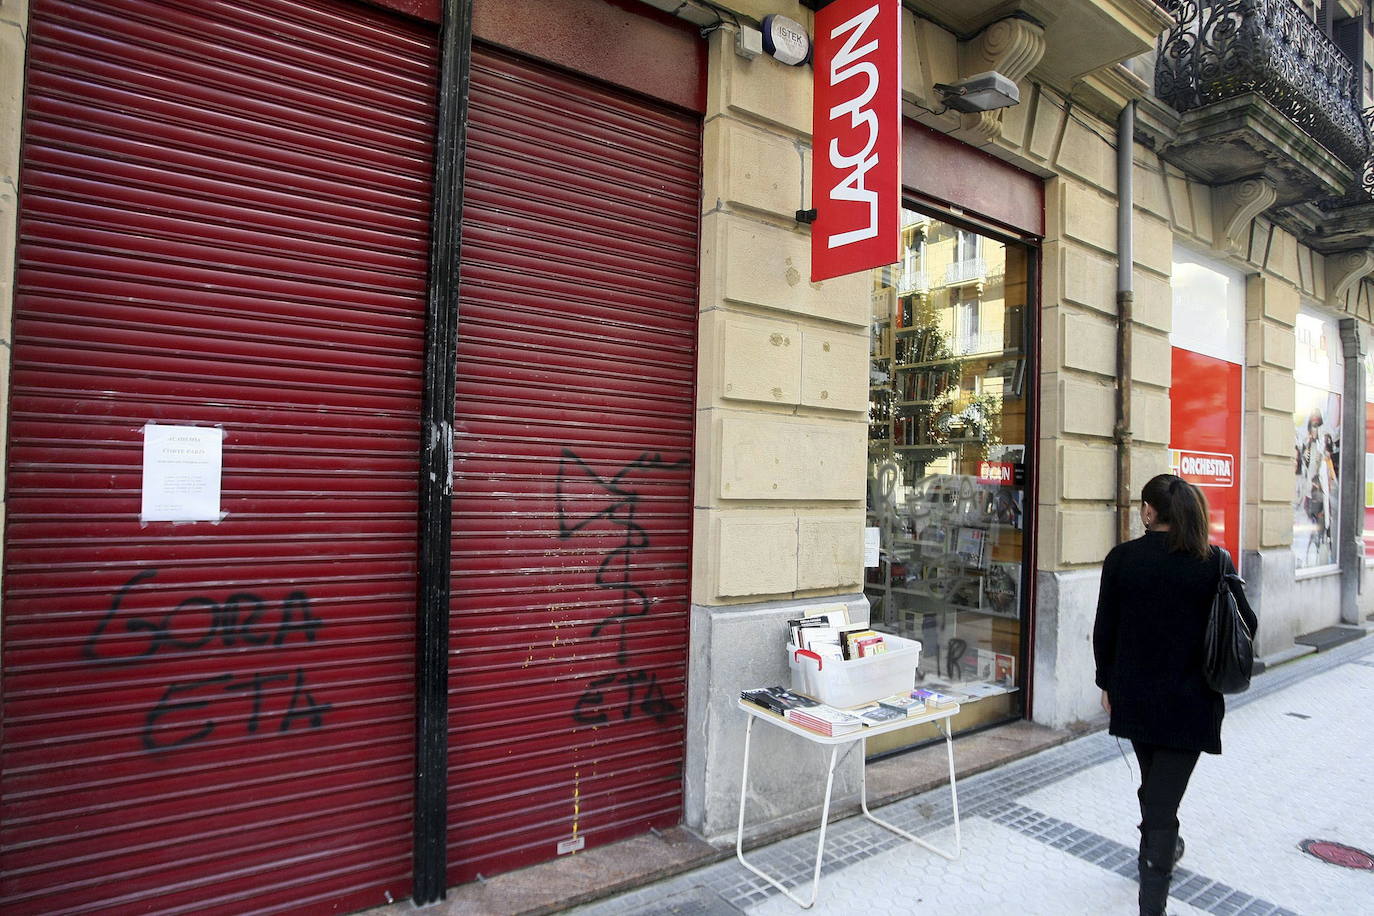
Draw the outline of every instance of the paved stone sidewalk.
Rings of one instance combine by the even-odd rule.
[[[1299,849],[1303,840],[1330,840],[1374,853],[1374,805],[1369,801],[1374,780],[1374,636],[1305,658],[1261,675],[1248,693],[1229,699],[1221,757],[1203,755],[1179,814],[1189,851],[1176,871],[1170,914],[1353,916],[1374,913],[1374,872],[1331,865]],[[952,863],[855,816],[829,825],[825,863],[815,914],[873,914],[1134,914],[1135,909],[1136,770],[1129,746],[1100,732],[959,782],[963,854]],[[732,859],[572,911],[581,916],[637,914],[786,916],[803,910]],[[948,790],[943,788],[876,810],[878,815],[945,848],[953,848],[953,829]],[[807,893],[816,842],[814,831],[752,851],[751,860]]]

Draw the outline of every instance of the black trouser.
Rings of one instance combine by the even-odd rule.
[[[1192,772],[1199,758],[1200,752],[1164,747],[1133,740],[1133,745],[1141,771],[1141,784],[1138,793],[1142,818],[1141,829],[1145,831],[1156,830],[1178,830],[1177,813]]]

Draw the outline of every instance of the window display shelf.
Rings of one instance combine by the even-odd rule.
[[[932,450],[939,450],[941,451],[950,450],[955,447],[948,444],[920,444],[902,445],[898,444],[893,446],[893,448],[904,451],[923,450],[931,451]]]
[[[896,595],[929,600],[938,603],[934,606],[918,608],[920,614],[948,615],[958,613],[973,614],[1010,620],[1019,620],[1019,613],[1015,611],[1001,611],[988,606],[977,606],[952,603],[923,589],[914,589],[902,586],[892,586],[884,590]]]
[[[893,368],[897,370],[910,370],[946,366],[968,360],[985,361],[1019,358],[1024,356],[1023,350],[1019,348],[969,353],[963,353],[939,359],[907,363],[897,363]]]

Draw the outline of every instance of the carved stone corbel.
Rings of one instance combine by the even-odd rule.
[[[1213,190],[1213,211],[1215,231],[1214,246],[1224,251],[1246,254],[1249,224],[1253,219],[1273,205],[1277,198],[1277,190],[1270,181],[1257,177],[1218,187]]]
[[[1345,312],[1347,293],[1374,270],[1374,249],[1359,249],[1334,253],[1325,257],[1327,284],[1326,306]]]
[[[1040,25],[1022,18],[1006,18],[993,23],[972,39],[960,45],[960,78],[994,70],[1018,84],[1041,60],[1045,49],[1044,30]],[[1005,108],[992,111],[962,114],[958,137],[976,145],[984,145],[1000,136]]]

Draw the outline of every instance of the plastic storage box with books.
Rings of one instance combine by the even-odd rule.
[[[789,642],[787,647],[793,690],[815,698],[831,706],[848,707],[868,703],[889,695],[908,692],[914,687],[916,669],[920,662],[921,642],[892,635],[885,635],[887,650],[879,654],[846,660],[822,659],[798,649]]]

